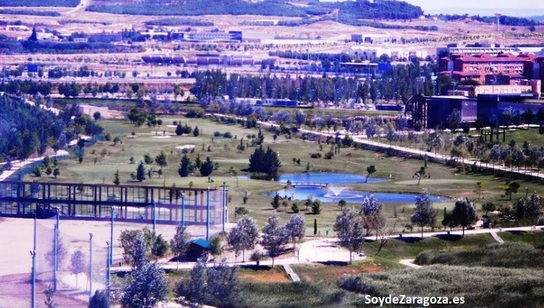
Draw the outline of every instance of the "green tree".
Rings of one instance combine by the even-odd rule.
[[[368,182],[368,178],[374,173],[376,172],[376,169],[374,165],[371,165],[367,167],[366,172],[367,170],[367,175],[365,181],[365,183]]]
[[[200,164],[202,165],[200,167],[200,172],[202,176],[208,176],[213,172],[214,166],[213,161],[211,161],[209,157],[207,157],[205,162]]]
[[[110,308],[110,298],[109,294],[107,290],[96,290],[94,294],[91,298],[89,303],[88,308]]]
[[[140,163],[137,168],[136,173],[136,178],[139,182],[143,182],[145,179],[145,167],[143,162],[141,160]]]
[[[255,222],[251,217],[244,215],[230,231],[227,236],[227,241],[230,246],[234,249],[235,253],[235,258],[237,257],[240,251],[242,251],[243,261],[241,262],[245,262],[245,250],[249,250],[254,249],[258,239],[258,230],[257,226]]]
[[[78,250],[73,253],[71,257],[71,263],[70,270],[76,277],[76,290],[78,287],[78,275],[86,271],[87,267],[85,255],[82,251]]]
[[[416,197],[415,208],[414,213],[411,217],[412,223],[420,226],[421,230],[421,236],[423,239],[423,230],[424,226],[434,226],[436,219],[436,212],[432,205],[432,202],[429,194],[427,190],[423,189],[422,193]]]
[[[272,207],[276,210],[279,208],[280,204],[280,200],[281,198],[279,194],[276,194],[273,198],[272,202],[271,203]]]
[[[350,254],[350,265],[352,262],[352,254],[354,251],[357,252],[361,250],[365,240],[364,231],[364,225],[361,216],[353,208],[348,206],[344,206],[341,213],[337,215],[335,224],[334,229],[339,239],[339,244],[344,247],[348,249]]]
[[[517,193],[520,187],[520,184],[517,182],[511,182],[505,190],[505,194],[509,197],[509,200],[512,200],[512,195]]]
[[[177,287],[176,292],[178,296],[184,296],[192,302],[199,304],[203,304],[206,299],[206,286],[207,274],[206,259],[203,257],[198,259],[196,263],[193,267],[190,273],[189,280],[180,282]]]
[[[177,136],[182,136],[185,131],[184,130],[183,126],[180,124],[179,123],[176,127],[176,128],[175,132]]]
[[[279,255],[283,251],[283,247],[287,240],[285,233],[284,227],[280,225],[280,218],[274,214],[273,216],[269,217],[267,225],[262,229],[261,245],[267,250],[268,256],[272,258],[272,268],[274,265],[275,257]]]
[[[188,155],[184,155],[181,160],[180,168],[178,170],[178,174],[182,177],[186,177],[191,173],[193,168],[190,159],[186,156]]]
[[[185,255],[189,248],[191,241],[191,235],[187,231],[185,226],[176,226],[176,232],[174,236],[170,242],[170,246],[172,251],[176,257],[177,265],[181,257]]]
[[[155,161],[161,168],[167,166],[167,159],[166,155],[164,151],[161,151],[160,154],[159,154],[155,157]]]
[[[115,185],[119,185],[120,183],[119,170],[116,170],[115,174],[114,172],[114,178],[113,182]]]
[[[145,164],[151,164],[153,163],[153,159],[149,153],[145,153],[147,154],[144,154],[144,160]]]
[[[319,215],[321,212],[321,201],[319,199],[315,199],[317,200],[312,201],[311,207],[313,215]]]
[[[138,264],[142,262],[145,257],[145,244],[143,232],[140,230],[123,230],[120,235],[119,240],[119,245],[123,250],[123,258],[126,263],[134,267]]]
[[[60,174],[60,170],[57,166],[57,168],[54,168],[53,173],[54,178],[55,176],[55,180]]]
[[[454,224],[462,226],[463,234],[464,235],[465,228],[472,225],[476,219],[476,210],[474,205],[467,199],[457,200],[455,204],[452,212]]]
[[[195,126],[194,130],[193,131],[193,135],[194,137],[198,137],[200,133],[200,131],[198,127],[199,126]]]
[[[207,284],[205,290],[208,296],[210,304],[217,307],[234,307],[238,306],[240,302],[239,297],[239,293],[240,289],[238,283],[237,268],[227,265],[224,260],[223,261],[213,266],[207,270]]]
[[[165,299],[167,294],[168,286],[164,275],[164,271],[155,263],[150,263],[149,261],[145,261],[138,267],[129,274],[124,286],[121,301],[122,307],[133,308],[150,308],[155,307],[157,303]]]
[[[296,250],[296,245],[297,241],[301,241],[305,236],[306,227],[304,219],[300,215],[294,214],[290,218],[285,227],[285,231],[286,235],[293,243],[293,250]]]
[[[275,175],[278,171],[281,166],[281,163],[278,156],[278,152],[273,151],[269,146],[265,152],[261,146],[255,149],[254,153],[249,158],[250,163],[248,168],[250,172],[264,173],[268,175]]]

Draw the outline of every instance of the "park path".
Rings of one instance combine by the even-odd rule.
[[[299,277],[293,270],[289,264],[284,264],[282,265],[284,269],[284,270],[289,278],[290,278],[292,282],[300,282],[300,278]]]
[[[505,242],[504,241],[495,231],[491,231],[490,233],[492,237],[493,237],[495,241],[501,244]]]

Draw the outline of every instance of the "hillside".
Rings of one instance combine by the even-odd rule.
[[[87,8],[90,11],[119,14],[144,15],[254,15],[277,16],[306,17],[326,15],[333,12],[342,18],[391,19],[409,19],[416,18],[423,14],[422,8],[400,1],[377,1],[373,3],[366,1],[323,3],[316,1],[294,3],[282,0],[267,0],[256,2],[242,0],[144,0],[140,1],[130,0],[96,0]]]

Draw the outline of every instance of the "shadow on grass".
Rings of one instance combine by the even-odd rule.
[[[397,237],[394,239],[407,243],[416,243],[422,240],[422,238],[420,237],[407,237],[403,236],[401,237]]]
[[[527,231],[519,230],[510,230],[508,231],[507,232],[514,235],[520,235],[527,234]]]
[[[456,234],[438,234],[433,237],[435,237],[442,240],[451,241],[458,241],[462,239],[463,237],[462,235]]]
[[[320,262],[317,262],[317,263],[329,266],[345,266],[349,265],[349,263],[345,261],[324,261]]]
[[[251,265],[243,264],[245,265],[240,265],[240,268],[252,270],[257,271],[268,271],[272,269],[272,267],[267,265]]]

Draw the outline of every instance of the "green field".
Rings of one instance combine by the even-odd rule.
[[[120,173],[121,184],[154,185],[185,187],[192,185],[196,187],[218,187],[224,182],[228,185],[230,200],[229,207],[230,221],[234,221],[234,208],[244,206],[261,227],[273,212],[270,202],[272,198],[261,195],[265,192],[283,189],[284,185],[279,182],[249,179],[250,174],[242,171],[248,167],[249,159],[255,148],[250,146],[243,151],[236,149],[240,142],[247,146],[249,135],[256,135],[259,129],[247,129],[238,125],[224,125],[205,119],[188,119],[181,116],[162,117],[163,125],[159,127],[136,126],[125,120],[100,120],[101,125],[114,137],[121,137],[122,143],[115,145],[111,142],[105,141],[86,147],[82,164],[75,159],[62,160],[58,179],[43,174],[40,181],[55,181],[111,184],[116,170]],[[350,185],[353,189],[359,189],[371,192],[404,192],[419,193],[425,187],[432,194],[448,197],[452,200],[434,205],[440,211],[436,221],[441,222],[443,208],[451,208],[456,198],[467,197],[476,202],[478,210],[483,202],[492,201],[497,203],[504,202],[505,181],[492,175],[470,174],[457,174],[454,169],[435,163],[428,162],[427,172],[433,177],[422,179],[419,185],[412,175],[425,163],[420,158],[390,157],[385,154],[353,148],[342,148],[331,160],[310,158],[310,153],[325,153],[330,150],[331,145],[303,141],[295,136],[291,140],[281,135],[274,141],[272,133],[263,130],[265,147],[269,146],[278,153],[282,163],[279,173],[304,173],[308,165],[310,172],[342,172],[366,175],[366,166],[375,165],[377,171],[372,176],[389,180],[381,183]],[[181,178],[177,172],[183,152],[175,147],[193,144],[195,151],[187,155],[194,161],[198,154],[203,161],[208,157],[218,166],[211,176],[212,182],[208,182],[208,178],[200,176],[197,170],[193,176]],[[138,164],[146,153],[154,157],[162,151],[167,154],[168,167],[163,168],[163,176],[154,173],[153,178],[140,183],[131,179],[131,173],[135,173]],[[414,204],[386,204],[385,211],[389,223],[397,232],[403,229],[413,211]],[[306,211],[302,201],[297,201],[307,222],[317,219],[319,231],[324,234],[325,229],[332,227],[339,208],[335,203],[324,204],[321,215],[314,215]],[[198,125],[201,134],[197,137],[192,135],[175,136],[174,120],[193,128]],[[286,207],[280,206],[278,213],[284,221],[292,214],[290,200]],[[519,181],[522,187],[526,186],[532,191],[542,192],[542,187],[533,183]],[[478,181],[484,182],[485,190],[480,201],[476,190]],[[214,132],[231,133],[234,138],[214,137]],[[158,171],[160,167],[154,163],[146,166],[146,170]],[[249,196],[247,204],[243,204],[243,196],[247,190]],[[28,174],[26,180],[35,180],[34,176]],[[293,158],[300,159],[300,165],[293,162]],[[235,170],[238,177],[234,177],[230,170]],[[132,156],[136,164],[129,164]]]

